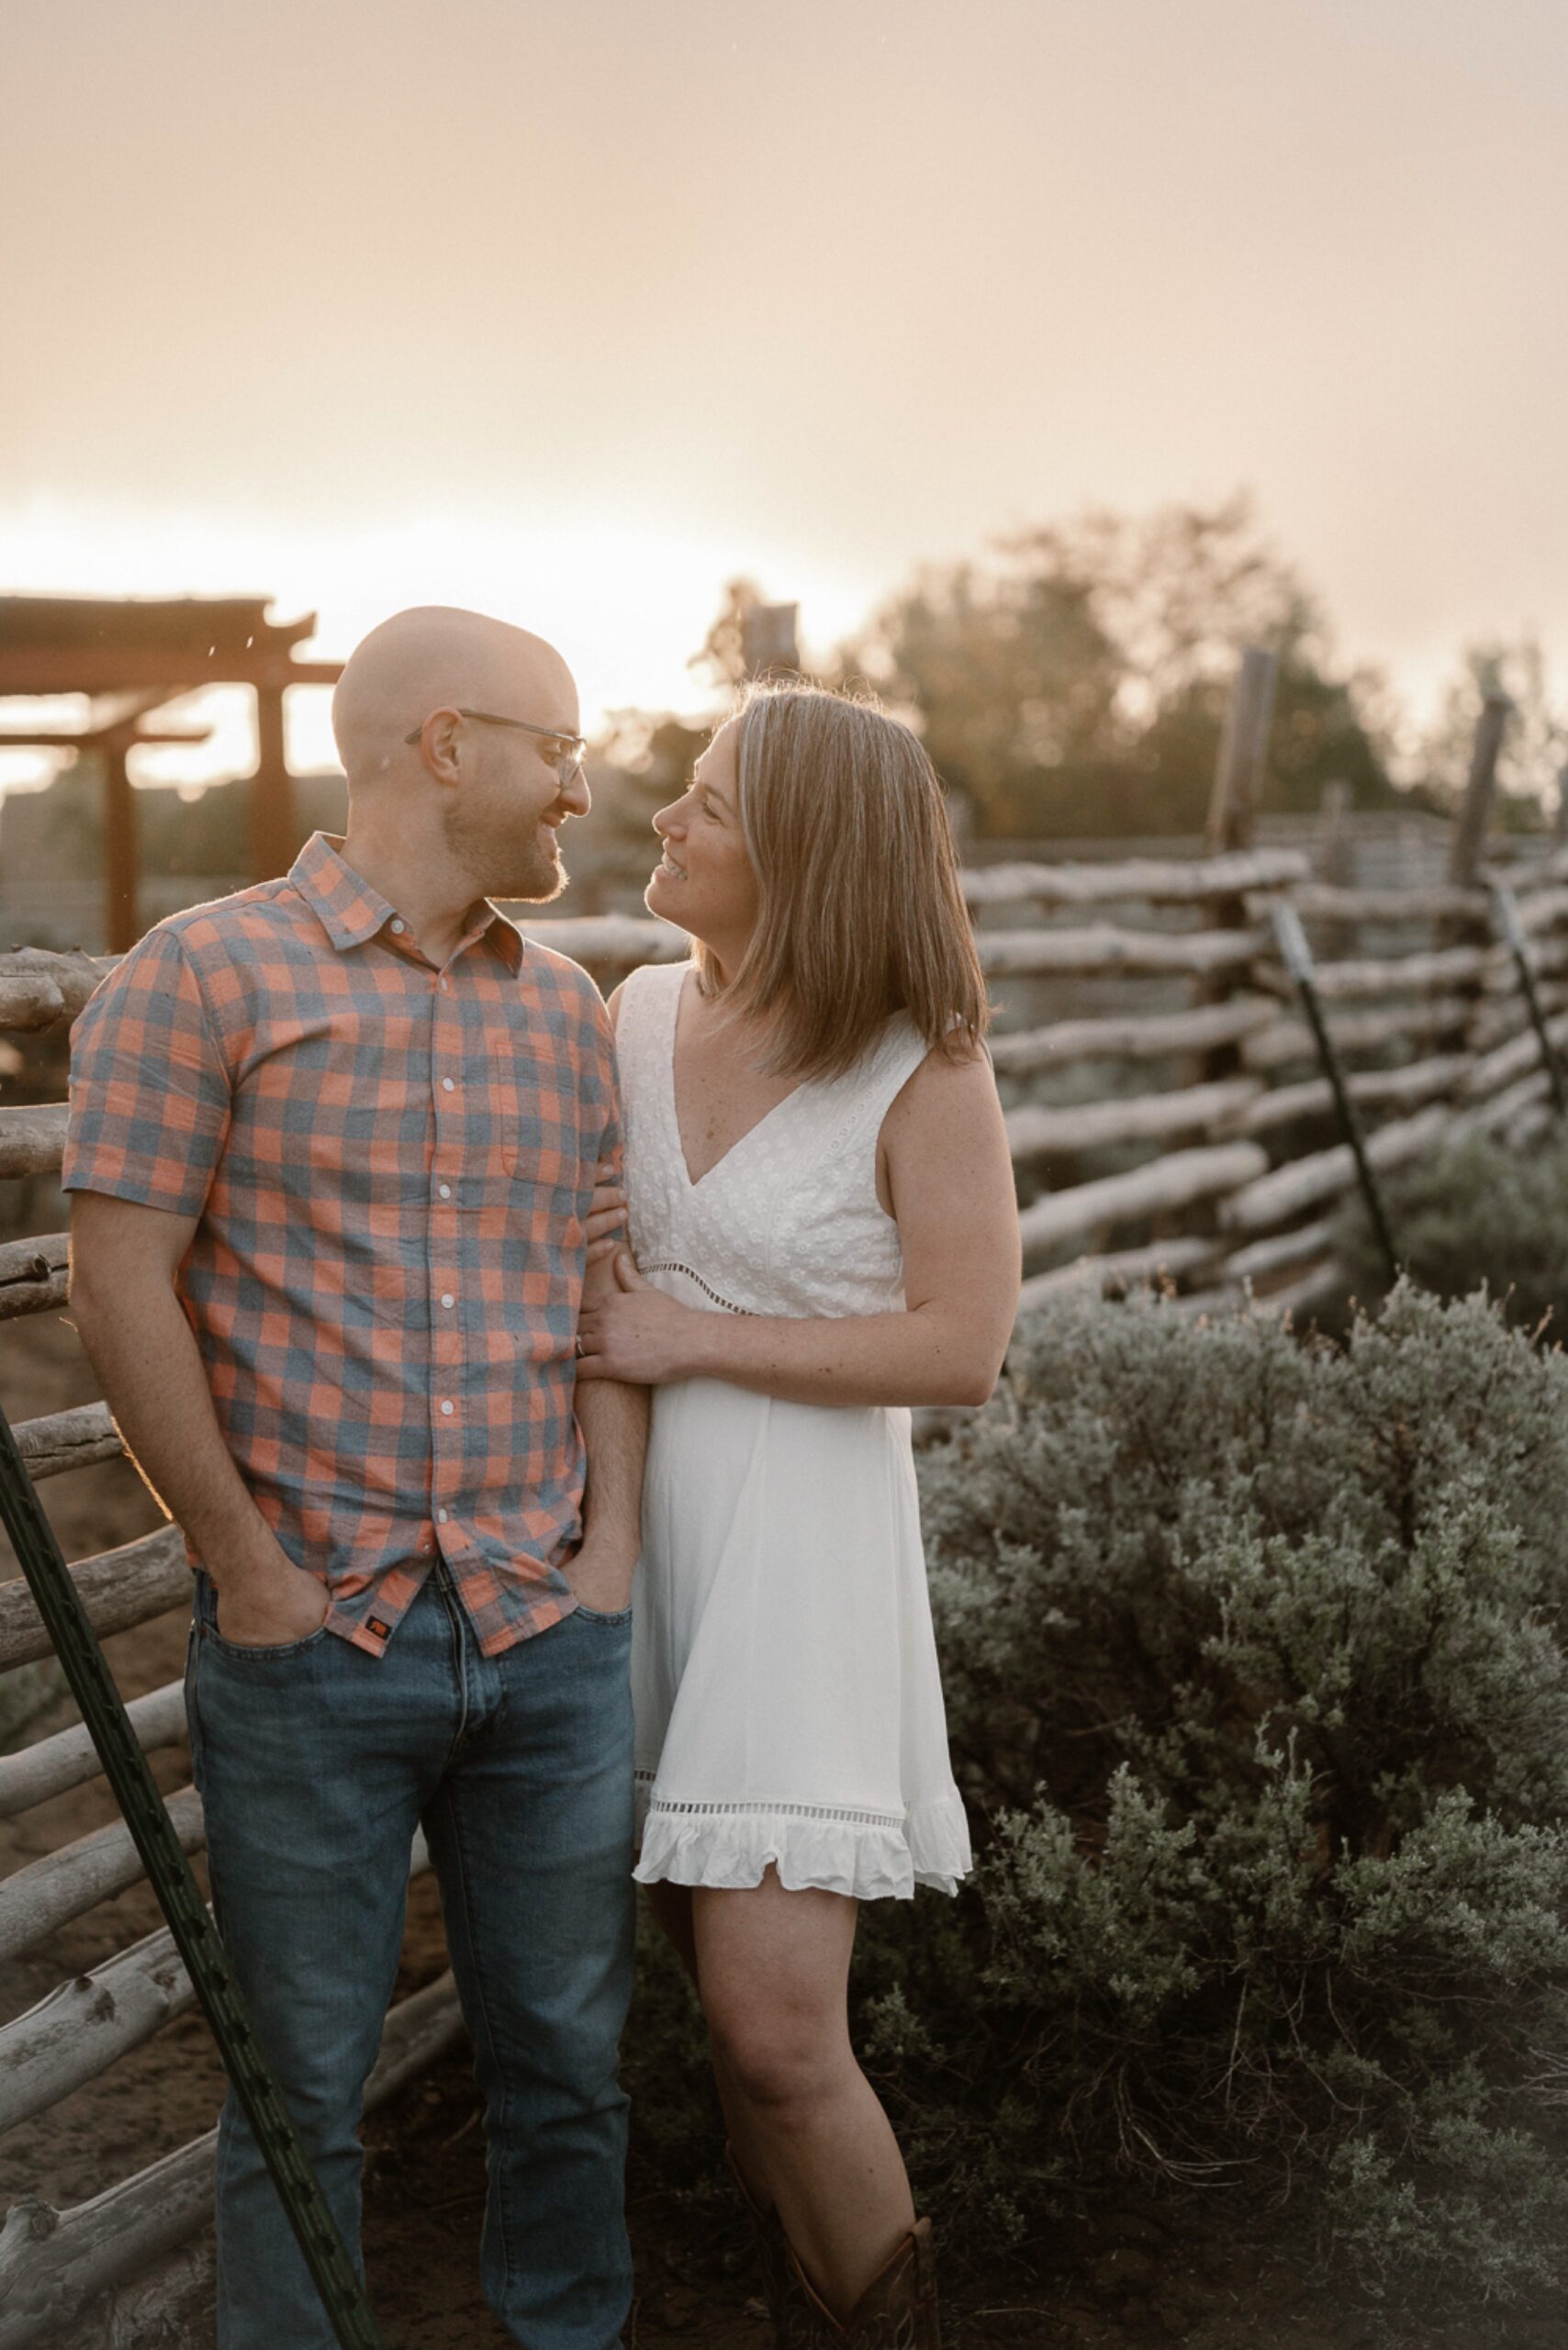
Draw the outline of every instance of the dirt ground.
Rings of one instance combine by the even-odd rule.
[[[1306,2255],[1274,2218],[1211,2198],[1187,2208],[1131,2196],[1081,2210],[1051,2246],[1036,2247],[1045,2282],[985,2277],[949,2297],[949,2340],[968,2350],[1028,2344],[1047,2350],[1151,2350],[1176,2341],[1200,2350],[1560,2350],[1568,2330],[1554,2312],[1489,2322],[1405,2308],[1376,2312],[1342,2287],[1315,2278]],[[476,2274],[484,2154],[467,2061],[459,2052],[373,2121],[368,2130],[366,2260],[388,2350],[500,2350],[507,2339],[483,2306]],[[0,2141],[0,2208],[26,2193],[58,2206],[81,2201],[210,2127],[221,2099],[221,2076],[204,2022],[193,2010],[65,2102]],[[631,2207],[640,2288],[626,2338],[629,2350],[762,2350],[768,2338],[742,2220],[685,2210],[638,2156],[633,2165]],[[98,1964],[161,1923],[151,1893],[140,1886],[71,1924],[26,1956],[0,1966],[0,2021],[11,2020],[70,1976]],[[64,1317],[48,1316],[0,1327],[0,1404],[17,1419],[92,1399],[93,1381]],[[69,1557],[82,1557],[147,1531],[159,1515],[127,1464],[111,1463],[45,1483],[42,1493]],[[0,1826],[0,1875],[105,1823],[114,1811],[102,1782],[93,1782]],[[186,1624],[174,1615],[108,1642],[110,1661],[127,1698],[173,1679],[182,1668]],[[447,1963],[433,1881],[427,1876],[412,1886],[398,1996],[434,1978]],[[165,1791],[186,1783],[189,1757],[176,1749],[155,1759]],[[25,1733],[33,1738],[75,1718],[68,1699],[57,1698]],[[96,2329],[72,2328],[70,2350],[101,2350]],[[0,1579],[17,1571],[0,1536]]]

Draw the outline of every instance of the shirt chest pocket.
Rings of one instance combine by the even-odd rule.
[[[561,1212],[574,1212],[579,1192],[592,1181],[591,1160],[603,1114],[597,1104],[587,1098],[583,1074],[574,1061],[551,1037],[491,1047],[487,1061],[487,1163],[502,1184],[554,1202]]]

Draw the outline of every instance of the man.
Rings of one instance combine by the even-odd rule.
[[[361,2098],[398,1968],[410,1839],[424,1825],[485,2103],[490,2178],[481,2259],[487,2295],[510,2338],[532,2350],[610,2350],[631,2299],[622,2204],[625,2102],[614,2069],[632,1972],[632,1737],[627,1667],[646,1400],[639,1389],[573,1387],[587,1219],[596,1169],[620,1153],[609,1024],[596,990],[575,963],[524,941],[486,900],[556,894],[560,824],[588,809],[576,688],[564,660],[539,638],[472,614],[434,608],[401,613],[370,634],[343,669],[332,712],[351,805],[345,839],[312,838],[287,876],[160,923],[113,972],[77,1025],[65,1187],[73,1192],[73,1313],[129,1450],[185,1534],[197,1582],[186,1700],[218,1918],[232,1963],[345,2239],[358,2247]],[[220,2122],[218,2195],[219,2350],[328,2350],[334,2339],[247,2126],[231,2096]]]

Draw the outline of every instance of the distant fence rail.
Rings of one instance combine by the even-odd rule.
[[[1293,903],[1319,950],[1318,985],[1377,1168],[1394,1169],[1470,1130],[1525,1142],[1550,1117],[1549,1083],[1507,947],[1497,938],[1478,844],[1490,774],[1477,759],[1465,865],[1406,887],[1339,887],[1315,875],[1307,848],[1230,845],[1212,856],[1005,862],[966,872],[980,957],[1001,1002],[993,1049],[1019,1186],[1026,1273],[1021,1312],[1069,1288],[1115,1292],[1158,1276],[1193,1310],[1224,1310],[1251,1294],[1276,1310],[1308,1307],[1334,1279],[1335,1212],[1355,1172],[1267,920],[1272,903]],[[212,2140],[205,2137],[70,2212],[19,2206],[0,2231],[0,2350],[30,2343],[113,2287],[131,2293],[115,2319],[117,2346],[160,2339],[168,2299],[200,2282],[184,2245],[210,2210]],[[153,1935],[0,2029],[0,2128],[38,2114],[158,2030],[192,1995],[166,1935]],[[0,1884],[0,1955],[19,1953],[139,1875],[127,1831],[113,1826],[31,1863]],[[168,1527],[72,1569],[94,1624],[106,1636],[189,1603],[179,1532]],[[1550,1035],[1568,1049],[1568,852],[1509,867]],[[0,1028],[36,1033],[73,1020],[111,964],[86,954],[28,949],[0,956]],[[682,934],[638,915],[543,917],[522,908],[522,928],[584,963],[601,983],[687,953]],[[372,2096],[386,2095],[447,2045],[459,2025],[448,1976],[393,2010]],[[82,1729],[68,1729],[0,1760],[0,1817],[31,1807],[93,1774],[96,1763]],[[35,1478],[53,1477],[122,1450],[102,1404],[22,1421],[17,1435]],[[58,1308],[66,1301],[66,1237],[54,1232],[0,1245],[0,1321]],[[61,1165],[64,1104],[0,1106],[0,1178],[45,1175]],[[1255,709],[1217,782],[1215,839],[1234,844],[1257,781],[1244,768],[1261,740]],[[0,1587],[0,1671],[42,1658],[48,1643],[29,1594],[15,1582]],[[179,1688],[175,1684],[137,1700],[131,1717],[147,1749],[168,1748],[185,1735]],[[169,1803],[184,1842],[202,1841],[199,1798],[186,1787]]]

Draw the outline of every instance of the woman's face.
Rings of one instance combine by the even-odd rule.
[[[680,799],[657,812],[652,820],[665,851],[644,894],[649,910],[700,939],[718,955],[722,965],[733,965],[750,936],[758,913],[758,884],[741,832],[738,790],[739,720],[723,724],[694,765],[692,783]]]

